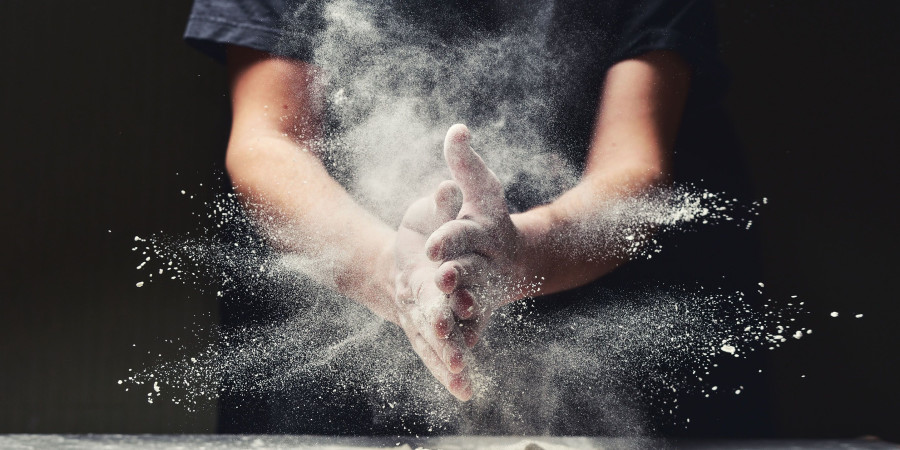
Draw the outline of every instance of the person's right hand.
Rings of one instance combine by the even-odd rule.
[[[539,280],[526,278],[522,262],[523,237],[510,216],[501,182],[470,145],[470,132],[464,125],[455,125],[449,129],[445,139],[444,156],[452,177],[463,197],[462,203],[455,217],[438,227],[426,241],[425,250],[430,260],[440,265],[435,274],[434,283],[445,294],[468,346],[474,346],[487,325],[494,310],[513,301],[540,292]]]
[[[417,200],[406,212],[396,235],[395,251],[397,276],[395,282],[396,294],[394,303],[396,322],[405,332],[415,351],[435,378],[460,400],[465,401],[472,397],[471,378],[466,363],[467,349],[460,329],[457,325],[446,294],[434,283],[439,264],[426,256],[425,243],[429,236],[443,224],[455,218],[461,207],[462,195],[458,186],[452,181],[445,181],[439,187],[435,195]]]

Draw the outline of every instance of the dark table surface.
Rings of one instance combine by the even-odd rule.
[[[734,441],[669,441],[641,438],[557,437],[521,437],[459,436],[424,438],[396,437],[341,437],[319,436],[241,435],[75,435],[49,434],[12,434],[0,436],[0,449],[103,449],[107,450],[128,449],[188,450],[201,449],[356,449],[360,450],[385,448],[462,450],[477,449],[510,450],[624,449],[760,449],[900,449],[900,445],[870,439],[850,440],[756,440]]]

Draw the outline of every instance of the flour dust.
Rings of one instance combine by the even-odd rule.
[[[540,434],[553,433],[641,435],[654,433],[654,411],[664,411],[672,422],[687,426],[690,418],[679,416],[676,394],[688,392],[696,396],[741,395],[744,387],[713,383],[718,362],[778,347],[812,332],[801,325],[802,303],[767,299],[761,288],[743,291],[657,285],[626,291],[595,288],[579,291],[583,301],[548,315],[538,299],[523,301],[497,311],[485,335],[473,351],[475,398],[460,404],[430,376],[399,329],[329,289],[331,254],[287,255],[269,246],[262,229],[269,213],[227,193],[205,206],[201,226],[193,235],[135,237],[134,253],[139,254],[137,287],[145,289],[160,281],[189,283],[251,311],[240,322],[197,333],[215,341],[202,352],[170,359],[130,374],[119,383],[145,390],[149,403],[164,398],[195,409],[220,396],[313,389],[321,399],[350,393],[367,398],[377,421],[407,423],[432,432]],[[572,151],[579,144],[560,127],[559,105],[581,104],[565,91],[580,75],[576,61],[556,45],[547,18],[552,2],[537,2],[536,13],[493,31],[480,28],[436,32],[429,16],[410,21],[383,1],[308,2],[285,17],[282,53],[303,55],[317,64],[329,119],[313,147],[359,203],[395,227],[412,201],[429,194],[450,175],[441,157],[441,142],[450,124],[464,122],[472,129],[473,146],[504,184],[512,212],[550,201],[577,183],[584,152]],[[750,228],[760,205],[691,185],[673,185],[607,199],[590,225],[579,231],[582,244],[572,252],[603,247],[607,256],[648,260],[665,251],[665,238],[689,232],[701,233],[713,226]],[[569,30],[565,48],[573,51],[588,41],[603,50],[603,32]]]
[[[520,302],[497,312],[484,338],[474,349],[475,400],[460,404],[430,376],[398,328],[316,282],[307,267],[265,245],[236,195],[226,193],[207,205],[196,235],[135,237],[140,286],[151,287],[154,282],[176,280],[214,293],[224,300],[247,302],[253,311],[273,311],[268,317],[208,331],[198,330],[198,337],[215,341],[202,352],[173,358],[130,374],[123,383],[145,388],[149,403],[164,397],[190,409],[201,407],[219,396],[286,391],[313,384],[321,396],[355,394],[368,398],[384,421],[424,423],[434,432],[543,434],[573,431],[620,435],[643,435],[654,430],[645,416],[647,405],[673,410],[670,421],[690,420],[676,415],[678,405],[670,404],[676,391],[708,396],[725,393],[709,383],[721,358],[742,357],[762,349],[773,348],[812,332],[794,321],[803,316],[802,302],[748,301],[747,296],[762,298],[762,287],[750,294],[668,286],[625,292],[596,289],[584,294],[586,302],[552,314],[541,312],[539,299]],[[666,235],[700,230],[714,223],[743,227],[757,214],[752,206],[746,209],[725,196],[682,187],[656,191],[652,195],[624,200],[610,217],[607,233],[632,258],[650,258],[664,249],[657,243]],[[635,229],[653,227],[656,233],[641,246],[635,245]]]

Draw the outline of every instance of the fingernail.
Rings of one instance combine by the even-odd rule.
[[[442,283],[443,283],[445,289],[453,289],[456,285],[458,274],[455,268],[451,267],[449,271],[448,269],[443,275]]]
[[[450,364],[457,373],[460,372],[465,368],[465,364],[463,356],[461,352],[455,351],[451,357]]]
[[[475,310],[474,306],[474,300],[468,290],[460,290],[457,295],[457,307],[460,313],[460,318],[465,319],[471,318],[474,314]]]
[[[438,260],[439,256],[442,252],[442,244],[439,242],[435,244],[428,247],[427,251],[427,255],[431,260],[436,261]]]
[[[451,373],[457,374],[461,372],[465,368],[465,364],[463,354],[456,350],[445,346],[443,353],[444,360]]]
[[[468,401],[473,395],[473,390],[471,385],[471,381],[468,376],[463,375],[459,375],[451,382],[451,386],[455,392],[456,397],[462,401]]]
[[[449,335],[449,326],[447,323],[446,319],[438,319],[434,325],[434,330],[436,335],[441,339],[446,339]]]
[[[462,391],[460,396],[462,400],[462,401],[466,401],[470,400],[473,396],[473,391],[470,384],[469,383]]]
[[[479,335],[476,332],[472,331],[465,334],[465,338],[466,344],[468,348],[473,348],[477,343],[479,339]]]

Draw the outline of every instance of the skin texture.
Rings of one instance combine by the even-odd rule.
[[[492,310],[527,296],[563,291],[594,281],[623,262],[607,255],[608,250],[579,238],[579,232],[614,199],[623,198],[664,182],[669,153],[674,142],[689,85],[690,69],[675,52],[654,51],[616,64],[607,73],[585,171],[579,184],[551,203],[520,214],[508,214],[499,180],[469,145],[470,132],[464,125],[453,125],[445,137],[444,156],[453,179],[443,182],[431,196],[419,200],[408,208],[398,229],[394,230],[357,204],[329,174],[309,143],[316,140],[322,113],[321,87],[316,84],[314,65],[276,57],[254,50],[233,46],[227,51],[234,119],[225,163],[234,186],[246,202],[257,204],[257,222],[273,244],[284,251],[315,258],[317,266],[329,268],[318,273],[319,281],[371,309],[375,314],[401,327],[429,371],[460,401],[473,396],[466,355],[488,323]]]

